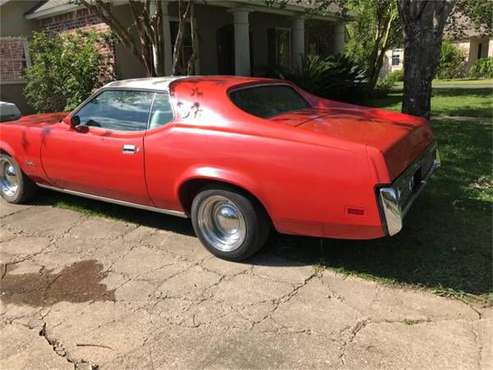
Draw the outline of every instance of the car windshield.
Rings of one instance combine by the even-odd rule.
[[[287,85],[262,85],[253,87],[243,88],[232,91],[229,95],[234,104],[243,110],[255,116],[263,118],[270,118],[277,115],[310,107],[309,103],[297,92],[291,87]]]

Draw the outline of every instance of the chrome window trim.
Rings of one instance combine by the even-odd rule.
[[[146,131],[153,131],[161,128],[165,126],[167,126],[176,121],[177,114],[176,113],[174,105],[172,102],[172,98],[169,92],[167,91],[154,91],[154,93],[148,116],[148,121]],[[158,94],[162,94],[166,95],[167,98],[169,103],[172,114],[172,120],[171,120],[165,124],[159,126],[151,129],[150,127],[152,115],[153,110],[155,101]]]
[[[37,183],[36,185],[43,188],[68,194],[82,197],[90,199],[96,200],[128,207],[140,209],[154,212],[164,214],[175,216],[183,218],[188,218],[187,214],[181,211],[171,210],[148,206],[125,201],[109,198],[91,194],[60,188],[45,184]]]

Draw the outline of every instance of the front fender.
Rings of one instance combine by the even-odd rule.
[[[7,143],[5,141],[1,141],[0,139],[0,151],[7,153],[10,156],[14,158],[15,158],[15,152],[13,148]]]

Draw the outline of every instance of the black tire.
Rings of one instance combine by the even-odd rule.
[[[269,218],[262,206],[254,199],[232,187],[216,185],[212,187],[207,187],[197,194],[193,200],[191,210],[191,217],[194,230],[196,234],[202,243],[211,253],[220,258],[232,261],[241,261],[246,259],[254,254],[264,246],[268,238],[271,228],[271,223]],[[209,202],[212,198],[222,197],[233,203],[237,210],[241,213],[246,229],[240,245],[233,250],[229,251],[225,251],[217,248],[208,238],[206,229],[199,220],[199,215],[204,213],[200,211],[204,206],[204,202]]]
[[[23,173],[20,167],[15,159],[7,154],[1,153],[0,156],[0,196],[9,203],[16,204],[21,204],[31,200],[35,193],[36,193],[37,187],[29,177]],[[15,173],[15,180],[17,184],[17,189],[14,191],[10,191],[3,185],[8,183],[7,182],[6,172],[9,165],[13,166]]]

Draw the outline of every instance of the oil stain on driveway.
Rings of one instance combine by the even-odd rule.
[[[103,271],[104,266],[95,260],[79,261],[54,274],[54,270],[48,270],[42,267],[38,272],[16,274],[15,271],[18,264],[0,266],[3,271],[0,289],[0,293],[3,304],[27,305],[40,307],[45,306],[51,306],[60,302],[68,302],[79,303],[91,301],[99,301],[106,300],[115,301],[114,290],[107,291],[105,284],[100,283],[109,274]]]
[[[491,308],[476,306],[437,296],[425,291],[387,286],[374,282],[347,276],[276,256],[267,251],[243,264],[223,261],[211,256],[192,235],[186,220],[176,229],[156,228],[139,224],[85,215],[73,211],[45,206],[13,206],[0,202],[0,369],[43,368],[89,369],[94,368],[330,368],[361,369],[391,368],[482,369],[492,368],[492,337],[493,315]],[[163,217],[163,223],[177,224],[174,219]]]

